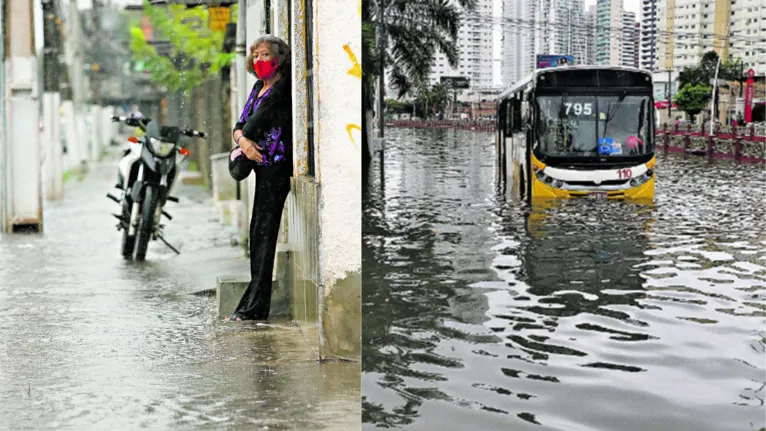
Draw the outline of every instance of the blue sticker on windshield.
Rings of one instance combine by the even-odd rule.
[[[606,138],[598,138],[598,151],[600,155],[622,154],[622,146],[618,143],[614,143],[613,137]]]

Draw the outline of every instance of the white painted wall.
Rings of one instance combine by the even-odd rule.
[[[43,162],[44,170],[44,183],[45,196],[47,200],[57,200],[62,198],[63,192],[63,171],[62,150],[60,130],[61,126],[60,103],[60,94],[57,92],[45,92],[43,96],[43,148],[44,158]]]
[[[333,286],[337,279],[345,277],[347,272],[361,272],[361,73],[357,74],[357,61],[361,61],[361,11],[347,2],[316,1],[314,5],[314,75],[315,91],[313,103],[315,107],[317,180],[319,184],[319,251],[320,281],[323,286]],[[329,291],[325,289],[323,294],[328,295]]]
[[[41,157],[39,126],[39,98],[37,76],[37,61],[35,57],[12,56],[5,61],[7,117],[7,129],[6,141],[9,150],[7,167],[11,175],[9,181],[10,223],[42,223],[42,202]]]

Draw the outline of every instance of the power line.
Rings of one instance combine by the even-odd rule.
[[[586,24],[576,24],[560,22],[553,22],[504,17],[491,15],[471,13],[463,16],[475,21],[479,25],[489,23],[496,25],[502,29],[509,28],[536,31],[566,30],[577,29],[590,31],[597,34],[601,31],[623,35],[626,30],[635,31],[632,27],[609,26]],[[737,35],[732,34],[726,35],[707,32],[697,32],[693,33],[665,30],[655,30],[656,40],[659,44],[668,45],[672,43],[679,46],[688,45],[692,46],[705,47],[728,41],[731,48],[739,50],[747,49],[757,52],[766,52],[766,48],[744,48],[741,43],[761,42],[766,43],[766,37]],[[713,39],[707,43],[699,39]],[[644,39],[639,38],[639,44]]]
[[[479,21],[479,24],[491,22],[501,27],[512,26],[515,28],[519,28],[538,30],[545,30],[551,27],[566,28],[571,28],[596,31],[607,31],[611,33],[622,33],[627,30],[635,31],[635,27],[617,26],[607,26],[595,24],[575,24],[567,22],[557,22],[543,21],[515,18],[510,18],[499,16],[475,13],[464,14],[464,18],[473,19]],[[756,35],[750,36],[714,33],[708,32],[687,32],[671,30],[655,30],[655,34],[670,36],[697,38],[701,37],[722,40],[746,40],[757,42],[766,42],[766,36],[760,36]]]

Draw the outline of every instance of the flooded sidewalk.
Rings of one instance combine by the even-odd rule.
[[[230,243],[235,231],[217,222],[209,192],[203,187],[178,185],[174,193],[181,201],[166,205],[174,220],[166,221],[165,238],[182,252],[178,256],[158,240],[151,242],[145,263],[127,262],[120,255],[121,233],[115,229],[118,205],[105,197],[116,181],[116,158],[92,166],[86,177],[68,179],[62,201],[45,203],[44,234],[0,235],[0,408],[0,428],[133,429],[199,428],[360,430],[360,363],[320,362],[300,330],[289,320],[245,325],[218,320],[214,297],[188,293],[215,288],[216,275],[248,273],[248,262],[241,248]]]

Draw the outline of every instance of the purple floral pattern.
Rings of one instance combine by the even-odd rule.
[[[285,159],[285,150],[284,143],[281,138],[281,128],[275,127],[270,130],[263,139],[256,143],[263,149],[261,152],[263,159],[261,163],[255,162],[257,165],[268,166],[277,163]],[[254,88],[250,94],[239,120],[240,123],[245,123],[271,92],[271,87],[261,96],[257,97],[258,88]]]

